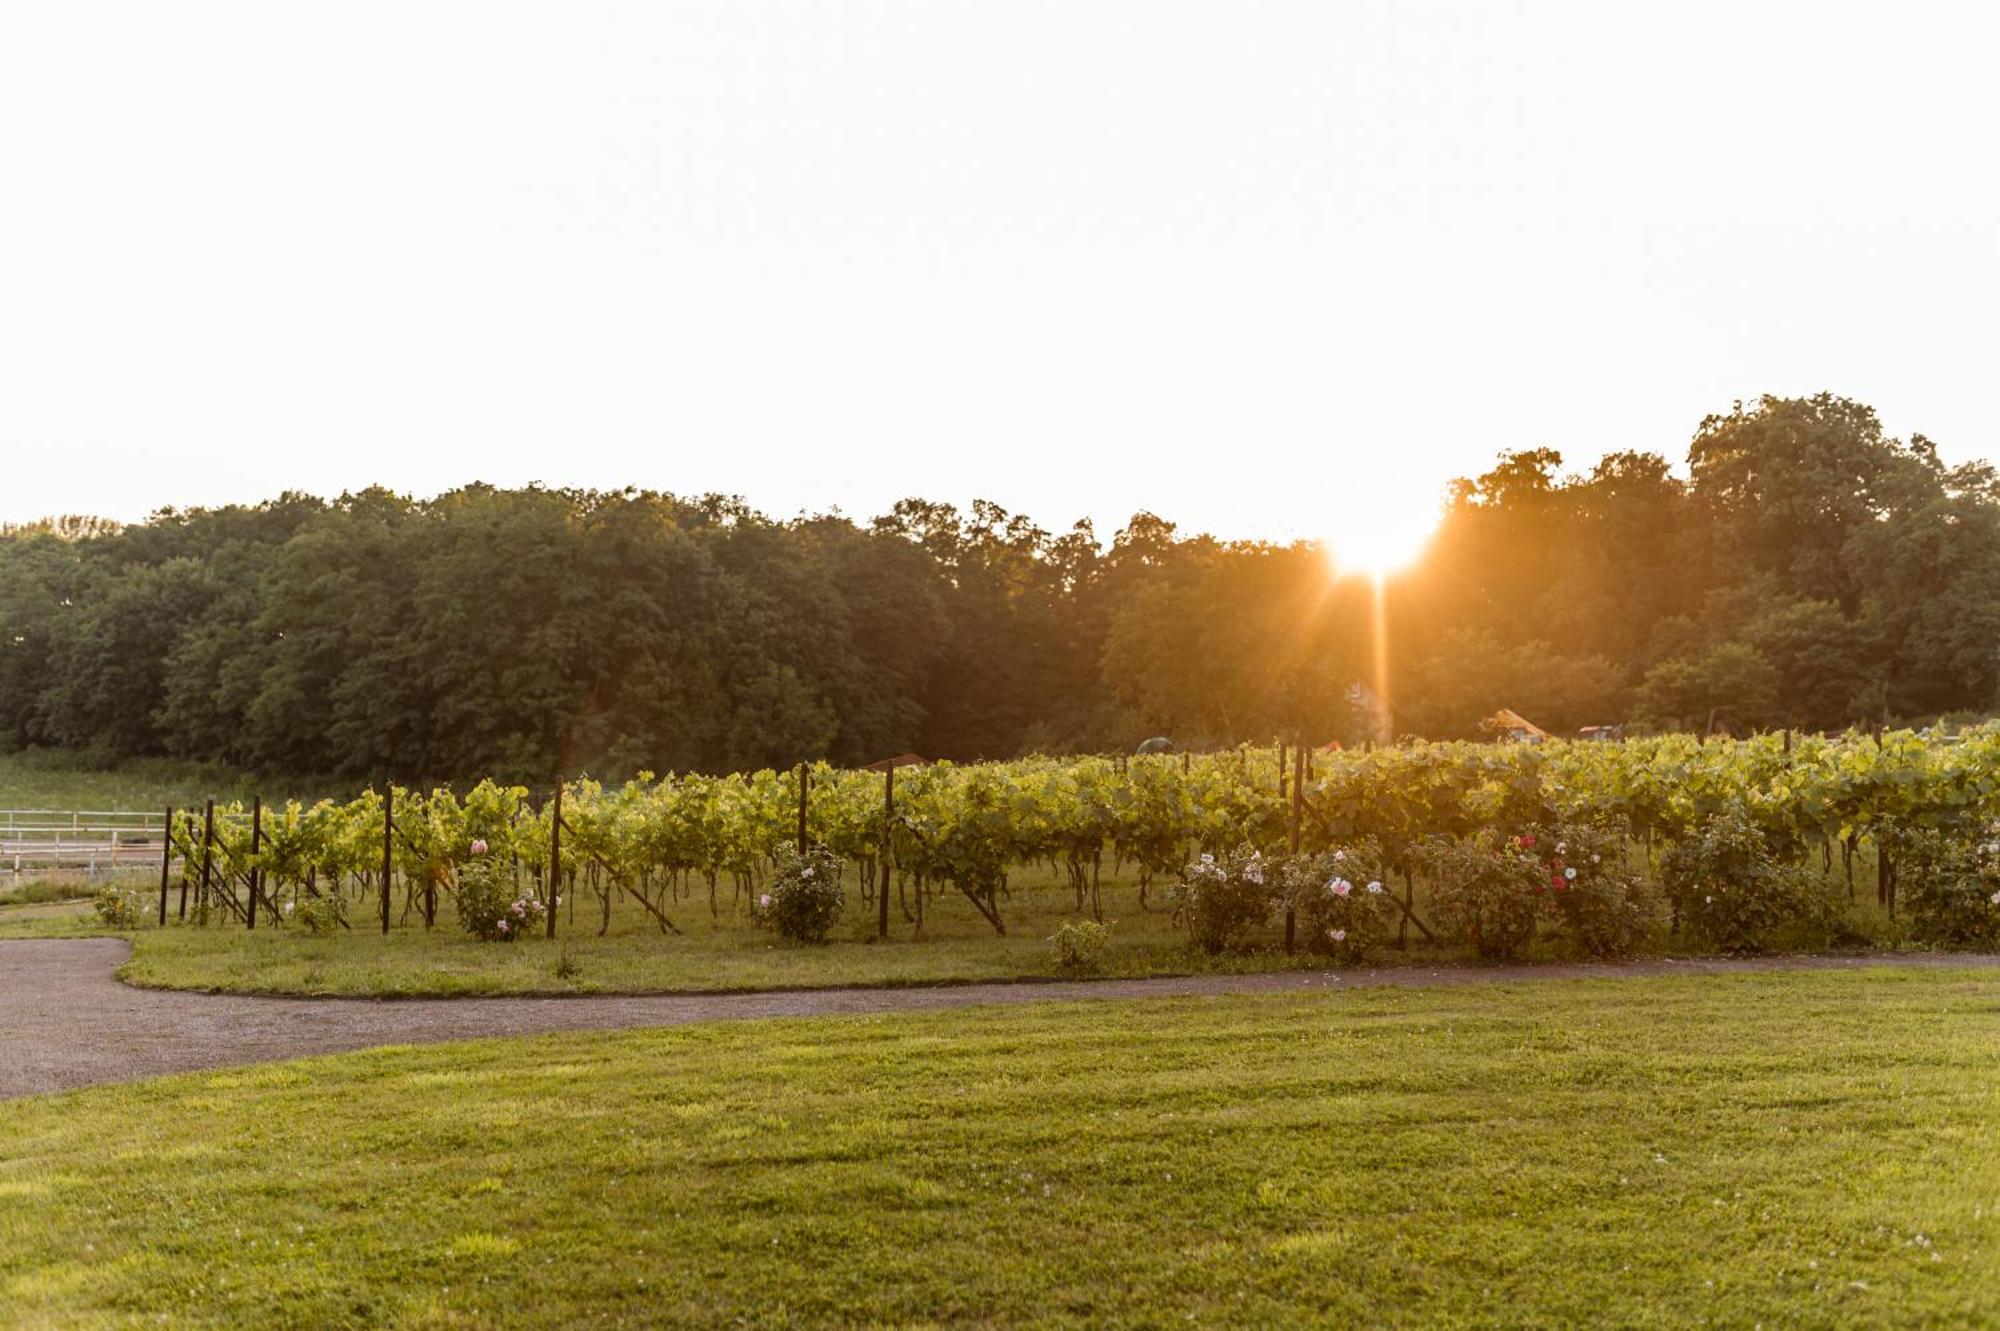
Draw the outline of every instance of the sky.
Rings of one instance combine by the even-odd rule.
[[[1575,467],[1627,447],[1681,456],[1700,419],[1740,398],[1830,390],[1874,404],[1893,433],[1926,433],[1953,460],[1991,456],[2000,437],[2000,396],[1990,391],[2000,299],[2000,81],[1990,77],[1997,21],[1964,4],[1498,4],[884,2],[139,4],[12,0],[0,8],[0,522],[74,511],[134,520],[155,509],[384,485],[426,495],[470,481],[735,492],[767,512],[879,513],[901,496],[995,501],[1058,529],[1088,515],[1106,538],[1137,509],[1226,536],[1396,542],[1425,523],[1443,485],[1511,449],[1553,446]]]

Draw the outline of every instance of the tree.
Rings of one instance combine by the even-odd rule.
[[[1675,659],[1662,662],[1648,671],[1637,692],[1636,711],[1643,718],[1660,725],[1705,729],[1711,714],[1721,723],[1735,729],[1754,729],[1772,724],[1778,719],[1782,682],[1776,667],[1751,645],[1731,642],[1711,646],[1697,660]]]

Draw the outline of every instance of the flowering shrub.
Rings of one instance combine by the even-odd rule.
[[[1532,939],[1547,894],[1552,890],[1549,867],[1537,852],[1540,839],[1532,832],[1506,838],[1490,829],[1465,838],[1433,840],[1425,849],[1424,858],[1435,879],[1432,910],[1445,937],[1472,945],[1481,957],[1504,959],[1518,957]]]
[[[1918,941],[1946,947],[1993,947],[2000,944],[2000,823],[1989,828],[1987,838],[1970,843],[1932,831],[1906,832],[1893,836],[1891,841],[1898,884],[1908,908],[1911,933]]]
[[[138,927],[140,920],[140,910],[126,893],[114,887],[107,886],[100,889],[93,898],[93,906],[100,922],[107,927],[117,929],[129,929]]]
[[[1212,955],[1223,953],[1239,943],[1245,933],[1267,921],[1281,885],[1276,879],[1276,866],[1254,850],[1227,854],[1220,858],[1204,852],[1169,894],[1176,905],[1176,914],[1197,947]]]
[[[1108,938],[1108,930],[1103,924],[1089,920],[1063,923],[1048,940],[1052,957],[1058,970],[1066,974],[1093,974],[1100,966],[1102,953]]]
[[[538,897],[518,894],[499,862],[475,849],[474,856],[458,868],[455,896],[459,922],[466,931],[482,941],[512,941],[534,930],[544,919],[547,909]]]
[[[824,846],[814,846],[802,853],[788,843],[779,850],[776,871],[767,890],[758,897],[752,913],[758,922],[774,929],[782,936],[797,942],[824,942],[842,912],[845,898],[840,885],[841,861]]]
[[[1308,951],[1331,957],[1344,964],[1360,962],[1371,947],[1379,943],[1398,915],[1381,880],[1385,872],[1378,848],[1370,841],[1320,854],[1304,854],[1286,859],[1282,870],[1284,898],[1297,919],[1302,944]]]
[[[1699,941],[1729,951],[1752,951],[1771,944],[1774,934],[1789,928],[1824,929],[1833,917],[1833,904],[1822,886],[1807,872],[1780,859],[1747,811],[1736,809],[1718,813],[1669,848],[1662,859],[1662,880],[1682,925]]]
[[[1584,825],[1571,825],[1530,834],[1528,850],[1540,860],[1545,871],[1539,893],[1570,944],[1585,955],[1608,958],[1627,956],[1639,950],[1664,921],[1664,904],[1656,888],[1624,866],[1615,835]]]

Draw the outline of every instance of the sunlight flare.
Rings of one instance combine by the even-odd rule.
[[[1412,565],[1424,552],[1437,528],[1440,508],[1436,497],[1417,493],[1375,494],[1343,508],[1338,522],[1323,539],[1322,546],[1337,576],[1366,575],[1378,579]]]

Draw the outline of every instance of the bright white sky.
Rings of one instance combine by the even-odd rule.
[[[1056,527],[1090,514],[1106,536],[1137,508],[1228,535],[1300,536],[1410,522],[1449,476],[1482,470],[1498,450],[1552,444],[1581,466],[1613,447],[1681,452],[1700,417],[1740,396],[1832,389],[1876,404],[1892,431],[1930,433],[1954,460],[1995,451],[2000,242],[1994,24],[1970,4],[1027,3],[201,3],[10,0],[0,18],[0,520],[73,510],[134,519],[155,508],[384,484],[426,494],[470,480],[732,491],[777,515],[835,507],[865,517],[904,495],[997,501]]]

